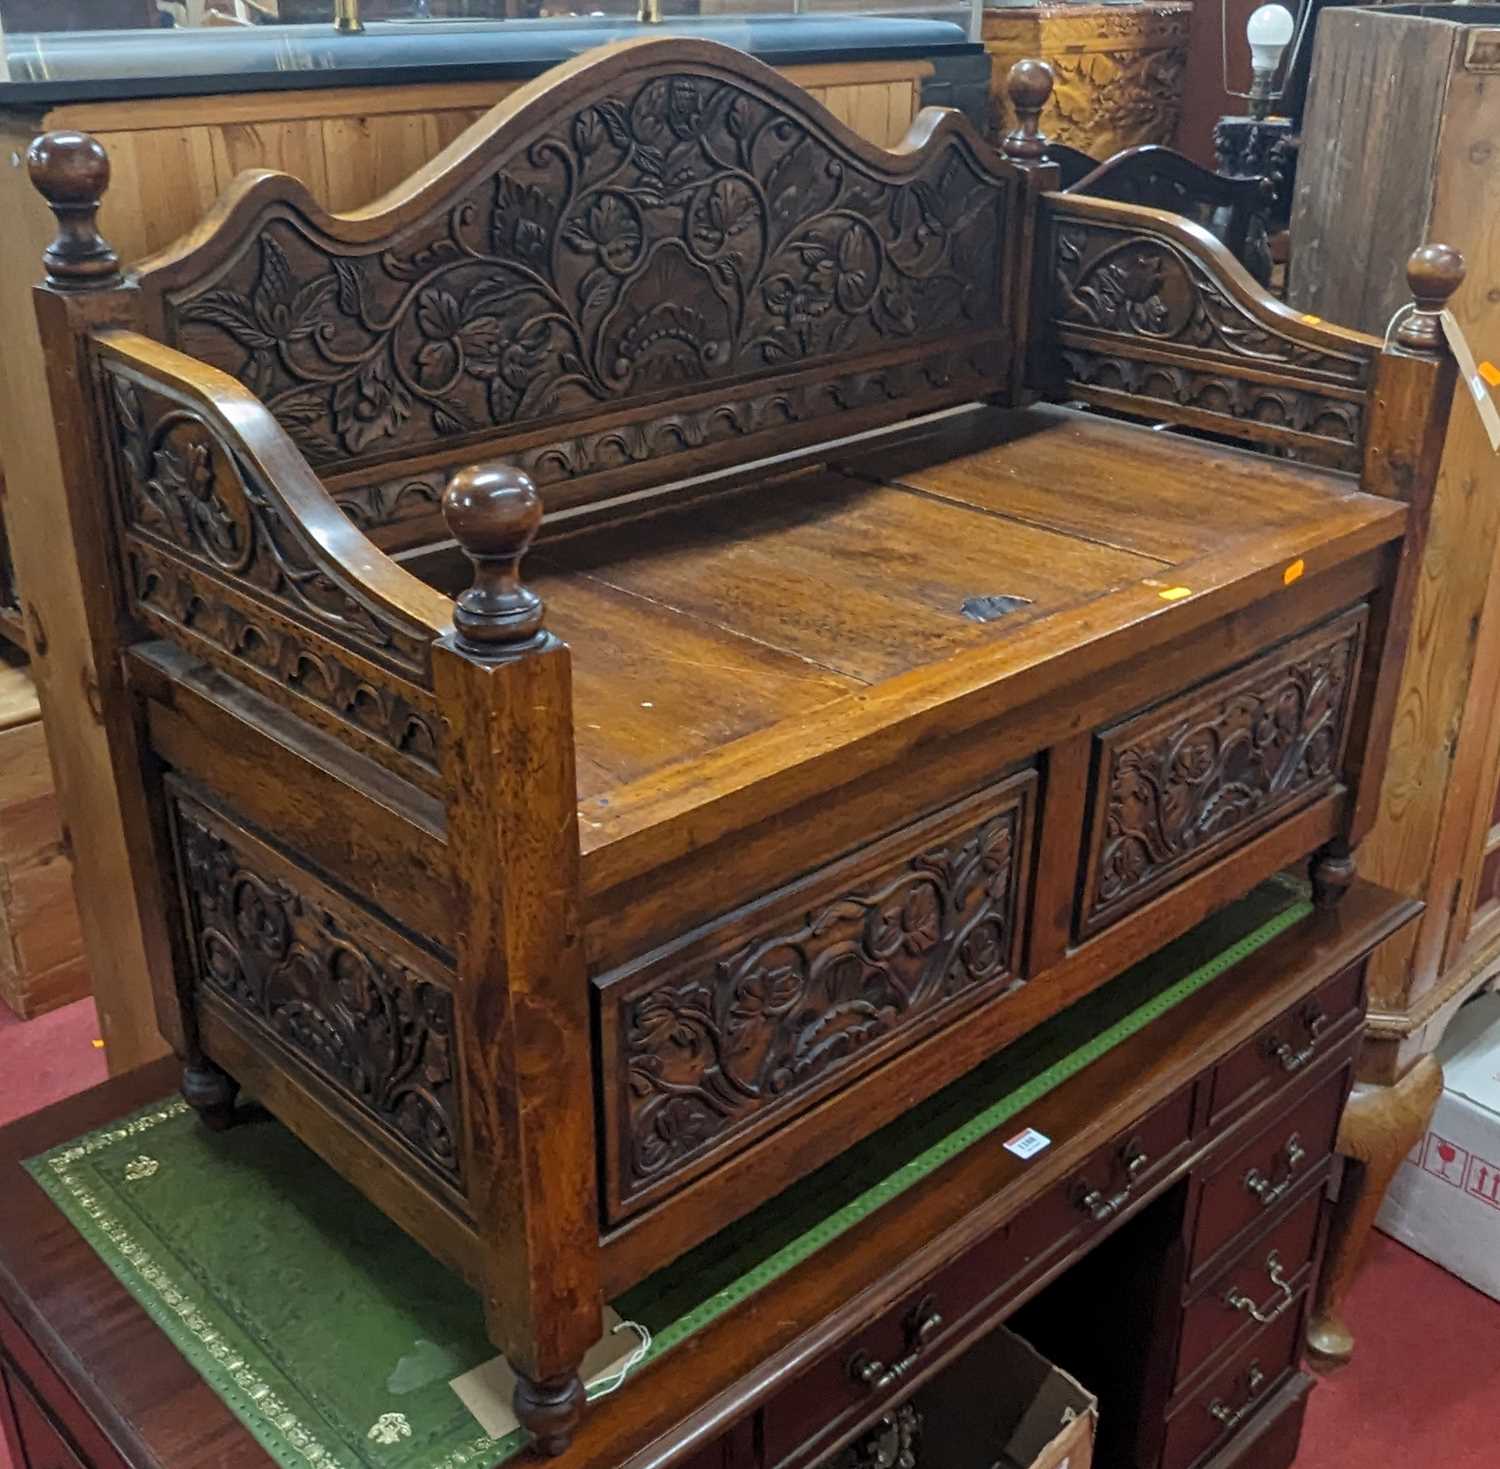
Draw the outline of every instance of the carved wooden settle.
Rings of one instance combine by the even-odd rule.
[[[228,1123],[239,1081],[483,1295],[491,1334],[518,1371],[517,1412],[545,1453],[566,1449],[584,1408],[578,1364],[599,1333],[604,1303],[1286,864],[1310,856],[1320,903],[1347,888],[1380,776],[1420,539],[1454,373],[1433,325],[1463,266],[1439,247],[1413,257],[1414,312],[1391,344],[1299,318],[1268,298],[1203,228],[1159,211],[1060,192],[1038,124],[1052,76],[1027,62],[1011,78],[1016,125],[996,152],[955,114],[924,113],[899,151],[872,148],[771,71],[725,47],[669,39],[604,48],[519,91],[376,208],[334,217],[286,175],[244,176],[191,237],[125,276],[93,225],[108,160],[79,134],[40,139],[30,168],[61,223],[38,294],[75,556],[97,570],[100,707],[129,790],[139,915],[163,951],[157,1015],[207,1120]],[[850,1461],[902,1459],[918,1425],[898,1413]]]

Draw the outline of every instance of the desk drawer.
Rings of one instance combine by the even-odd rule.
[[[882,1058],[953,1021],[965,1010],[1000,1000],[1019,986],[1035,812],[1036,772],[1026,769],[720,920],[639,963],[596,980],[602,1045],[606,1205],[616,1222],[710,1170],[718,1160],[862,1075]]]
[[[1310,996],[1234,1052],[1217,1067],[1213,1077],[1210,1106],[1210,1125],[1215,1131],[1294,1080],[1340,1042],[1363,1012],[1364,959],[1335,975]]]
[[[1092,1233],[1125,1214],[1179,1159],[1191,1140],[1194,1088],[1190,1085],[1175,1093],[1124,1136],[1097,1150],[1083,1165],[1021,1212],[1009,1225],[985,1237],[862,1330],[812,1365],[766,1407],[764,1422],[766,1468],[817,1457],[840,1434],[873,1417],[946,1352],[950,1344],[984,1311],[996,1311]]]
[[[1086,870],[1077,923],[1079,938],[1091,936],[1271,825],[1276,819],[1337,786],[1365,635],[1366,609],[1360,606],[1208,682],[1098,732]]]
[[[1247,1142],[1207,1168],[1199,1190],[1190,1258],[1194,1278],[1216,1263],[1221,1251],[1243,1233],[1267,1218],[1314,1173],[1320,1171],[1333,1149],[1343,1103],[1349,1083],[1352,1058],[1347,1058],[1344,1065],[1331,1071],[1300,1098],[1283,1109]]]
[[[1257,1325],[1267,1325],[1294,1309],[1296,1297],[1307,1284],[1314,1262],[1324,1199],[1326,1165],[1279,1221],[1245,1248],[1184,1310],[1174,1390],[1189,1382],[1209,1360]]]
[[[7,1370],[0,1390],[8,1389],[15,1417],[15,1430],[22,1458],[16,1469],[87,1469],[85,1462],[65,1440],[24,1385]]]
[[[1221,1442],[1227,1441],[1251,1423],[1293,1371],[1299,1355],[1300,1331],[1306,1298],[1305,1293],[1297,1295],[1292,1306],[1274,1322],[1262,1327],[1223,1369],[1185,1397],[1169,1419],[1160,1469],[1191,1469]]]

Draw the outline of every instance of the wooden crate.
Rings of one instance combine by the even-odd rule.
[[[20,655],[11,654],[0,665],[0,1000],[25,1020],[87,995],[90,987],[72,884],[72,864],[66,854],[34,682]]]

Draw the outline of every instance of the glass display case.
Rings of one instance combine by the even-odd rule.
[[[727,42],[780,66],[910,56],[961,54],[973,50],[979,20],[975,0],[869,0],[858,8],[822,0],[0,0],[0,102],[49,102],[82,96],[189,95],[234,90],[399,83],[419,73],[423,81],[531,76],[590,47],[644,33],[690,34]]]

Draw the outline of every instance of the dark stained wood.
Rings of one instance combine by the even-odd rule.
[[[518,1410],[547,1452],[566,1453],[583,1408],[578,1366],[605,1299],[758,1206],[1288,863],[1321,849],[1319,896],[1338,896],[1378,777],[1408,602],[1404,549],[1421,540],[1453,366],[1429,352],[1431,312],[1459,271],[1440,250],[1413,262],[1417,315],[1394,346],[1300,318],[1266,297],[1201,228],[1151,209],[1061,194],[1028,114],[1046,74],[1020,71],[1021,125],[1004,158],[952,115],[928,113],[897,153],[863,144],[797,89],[731,49],[666,38],[606,49],[519,91],[378,206],[340,217],[286,176],[247,176],[192,236],[121,284],[91,222],[105,174],[87,138],[44,140],[36,170],[61,226],[42,300],[75,575],[93,577],[82,643],[105,678],[103,736],[135,883],[133,917],[160,940],[155,1003],[207,1120],[222,1123],[242,1082],[397,1220],[481,1286],[489,1329],[519,1371]],[[645,1122],[630,1066],[677,1068],[695,1021],[639,1036],[706,992],[720,1032],[752,1033],[792,1067],[690,1074],[672,1104],[725,1116],[720,1083],[751,1095],[750,1118],[679,1152],[673,1123]],[[245,884],[314,967],[307,992],[345,1038],[338,1061],[310,1053],[275,1000],[276,953],[244,950],[227,982],[206,956]],[[349,962],[381,993],[423,998],[399,1045],[430,1082],[414,1113],[396,1102],[337,966]],[[444,515],[450,539],[394,558],[379,511],[394,484]],[[1065,397],[1220,435],[1225,447],[1030,404]],[[1130,813],[1191,786],[1191,832]],[[1085,1191],[1112,1200],[1124,1162],[1113,1154]],[[626,1165],[659,1140],[674,1168]],[[367,509],[355,525],[319,473]]]
[[[1124,150],[1096,163],[1086,159],[1087,167],[1067,179],[1064,191],[1162,209],[1191,219],[1215,236],[1261,285],[1270,285],[1272,262],[1267,237],[1268,214],[1272,204],[1270,180],[1261,175],[1214,172],[1171,148],[1149,144]]]
[[[1056,281],[1050,319],[1054,382],[1066,383],[1068,396],[1128,415],[1144,417],[1148,400],[1157,419],[1235,438],[1290,449],[1313,461],[1352,471],[1359,469],[1366,433],[1362,416],[1380,340],[1301,316],[1257,289],[1219,242],[1199,226],[1166,213],[1070,194],[1049,197],[1046,219],[1054,241]],[[1210,277],[1202,267],[1208,258],[1220,262]]]
[[[1359,880],[1340,909],[1304,921],[1016,1117],[1052,1138],[1052,1147],[1028,1164],[997,1147],[973,1147],[650,1368],[625,1390],[592,1406],[562,1464],[657,1469],[680,1465],[718,1469],[772,1469],[756,1452],[785,1393],[812,1364],[830,1357],[841,1365],[869,1331],[906,1315],[939,1282],[959,1288],[953,1329],[905,1382],[917,1389],[1027,1300],[1071,1275],[1069,1268],[1153,1217],[1198,1174],[1307,1093],[1308,1081],[1298,1077],[1228,1131],[1209,1132],[1174,1100],[1202,1093],[1213,1065],[1266,1027],[1273,1027],[1413,914],[1414,908]],[[13,1206],[0,1219],[0,1339],[6,1371],[21,1373],[76,1438],[88,1469],[154,1465],[160,1469],[261,1468],[265,1456],[212,1391],[174,1351],[30,1178],[18,1171],[17,1162],[163,1095],[173,1086],[174,1070],[165,1063],[117,1080],[13,1125],[0,1134],[0,1166],[11,1178]],[[1171,1141],[1115,1220],[1096,1225],[1079,1209],[1074,1184],[1112,1165],[1154,1116],[1194,1141],[1173,1153]],[[1177,1331],[1175,1312],[1147,1337],[1117,1335],[1126,1351],[1171,1363]],[[829,1435],[829,1407],[814,1403],[802,1431],[823,1445],[864,1431],[858,1415]],[[1114,1252],[1136,1271],[1157,1266],[1164,1256],[1134,1248]],[[891,1410],[893,1394],[869,1394],[864,1424]],[[1249,1458],[1261,1469],[1283,1469],[1296,1445],[1292,1431],[1283,1458]],[[1069,1218],[1070,1244],[1054,1248],[1057,1218]],[[1256,1417],[1244,1430],[1254,1443],[1266,1439],[1267,1423]],[[1306,1204],[1300,1196],[1271,1224],[1272,1234]],[[1147,1408],[1162,1422],[1171,1405],[1159,1398]],[[1180,1260],[1162,1284],[1181,1285]],[[1269,1396],[1265,1412],[1279,1417],[1283,1403]]]
[[[993,152],[957,111],[931,111],[917,121],[914,147],[892,154],[870,145],[770,69],[709,42],[646,40],[602,48],[522,87],[399,188],[358,216],[329,216],[294,179],[246,174],[193,236],[140,271],[155,335],[252,383],[321,469],[389,461],[379,477],[409,481],[440,453],[445,472],[472,458],[462,447],[500,433],[553,505],[623,487],[679,459],[689,473],[828,437],[841,417],[901,396],[907,412],[1010,389],[1010,344],[1017,331],[1012,279],[1022,174]],[[285,299],[285,352],[265,355],[267,313],[291,277],[306,284]],[[328,319],[340,352],[319,354],[302,329],[317,313]],[[837,267],[821,280],[803,278],[814,257]],[[463,310],[486,324],[477,335],[460,320]]]
[[[788,718],[810,713],[863,686],[860,680],[644,596],[617,588],[597,578],[553,572],[542,555],[531,561],[527,580],[548,603],[548,625],[572,650],[580,799],[598,797],[630,784],[673,759],[694,758]]]
[[[731,1157],[750,1141],[882,1059],[976,1006],[991,1004],[1020,986],[1037,805],[1036,775],[1029,769],[800,882],[774,900],[760,902],[597,982],[607,1213],[614,1222]]]

